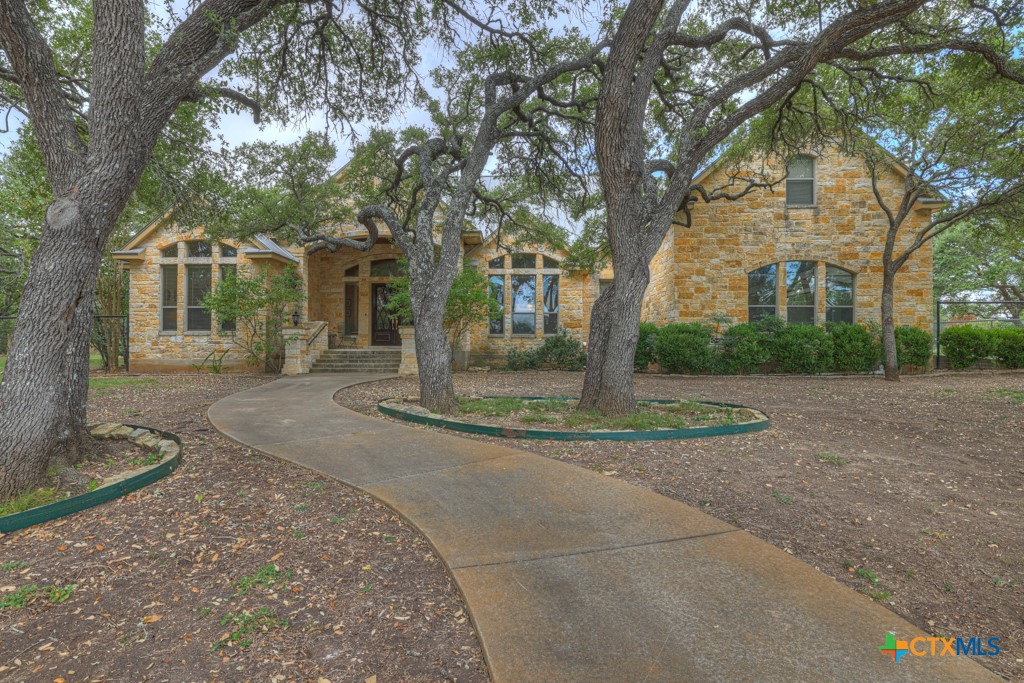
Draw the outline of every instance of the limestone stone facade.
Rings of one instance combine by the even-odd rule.
[[[783,181],[773,191],[759,190],[734,201],[699,202],[691,207],[692,226],[673,225],[651,264],[651,279],[644,305],[643,319],[661,325],[674,322],[745,321],[754,313],[773,313],[792,322],[847,320],[863,323],[879,320],[885,217],[874,198],[868,173],[862,162],[836,153],[804,160],[804,177],[790,187]],[[368,253],[347,249],[307,254],[301,246],[286,246],[262,236],[241,244],[227,239],[203,257],[190,256],[189,243],[206,239],[202,230],[153,223],[116,254],[131,272],[130,337],[132,371],[187,371],[213,351],[229,348],[232,333],[212,319],[207,330],[189,330],[187,266],[208,264],[215,275],[224,265],[243,271],[296,267],[306,283],[307,297],[299,312],[303,331],[324,323],[323,338],[311,352],[294,350],[290,371],[305,372],[321,346],[359,348],[383,345],[403,346],[403,368],[413,368],[411,331],[379,313],[401,254],[386,234]],[[487,273],[504,309],[490,324],[473,327],[455,354],[473,365],[502,365],[510,348],[527,349],[562,330],[586,342],[591,309],[603,286],[613,278],[612,271],[576,272],[562,268],[563,254],[534,245],[510,248],[473,231],[465,233],[463,245],[466,263]],[[928,243],[912,256],[896,280],[896,323],[929,328],[932,323],[932,254]],[[903,248],[942,202],[922,200],[915,208],[896,245]],[[879,180],[882,192],[896,205],[904,181],[896,166]],[[698,180],[708,188],[728,185],[727,169],[713,166]],[[172,326],[160,299],[172,292],[178,304]],[[177,265],[175,286],[164,289],[165,265]],[[242,356],[227,354],[224,369],[244,369]],[[778,163],[769,163],[766,170],[781,178],[786,170]],[[349,226],[344,232],[355,236],[360,229]]]

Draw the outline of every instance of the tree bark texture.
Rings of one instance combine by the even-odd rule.
[[[883,359],[884,376],[887,381],[900,381],[900,376],[895,335],[894,300],[895,274],[891,265],[887,262],[883,276],[883,283],[881,307]]]

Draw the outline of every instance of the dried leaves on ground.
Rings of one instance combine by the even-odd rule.
[[[153,381],[100,386],[91,393],[89,420],[140,423],[178,433],[184,445],[183,465],[174,475],[116,501],[0,538],[0,681],[332,681],[486,681],[479,646],[458,593],[442,565],[423,538],[387,508],[341,484],[234,444],[216,433],[205,419],[206,409],[219,398],[273,379],[263,376],[189,375],[145,378]]]
[[[752,434],[679,441],[623,443],[485,439],[563,460],[626,480],[697,507],[718,518],[741,527],[791,553],[938,636],[999,637],[1002,651],[998,656],[977,658],[982,664],[1016,681],[1024,676],[1024,374],[983,372],[912,377],[893,384],[876,377],[696,377],[637,375],[637,395],[642,398],[696,399],[738,403],[769,413],[772,429]],[[455,388],[461,395],[579,396],[582,373],[544,372],[458,373]],[[377,417],[377,400],[417,393],[416,378],[402,378],[347,388],[336,397],[344,405]]]

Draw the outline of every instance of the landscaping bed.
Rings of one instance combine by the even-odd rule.
[[[772,416],[772,428],[763,432],[706,439],[625,443],[601,442],[515,441],[514,446],[620,478],[684,502],[765,539],[891,609],[935,636],[1000,637],[1001,655],[977,658],[980,663],[1014,680],[1024,678],[1024,456],[1024,372],[979,372],[970,374],[936,373],[892,383],[873,377],[714,377],[637,375],[637,394],[646,398],[690,397],[755,406]],[[579,396],[582,380],[581,372],[457,373],[456,390],[460,395]],[[414,376],[349,387],[336,397],[342,405],[379,418],[378,400],[419,392]]]
[[[382,400],[378,406],[381,413],[407,421],[463,432],[508,438],[566,440],[607,440],[630,441],[692,438],[765,429],[769,424],[766,416],[758,411],[739,406],[682,400],[640,400],[637,413],[621,416],[605,416],[594,410],[577,411],[578,399],[545,397],[483,396],[458,396],[459,412],[454,415],[438,415],[423,408],[416,397]]]
[[[262,455],[220,437],[206,421],[206,409],[219,398],[274,379],[265,376],[193,375],[109,378],[119,381],[92,383],[89,422],[125,422],[163,429],[181,436],[186,454],[179,469],[163,480],[118,499],[67,517],[0,537],[0,680],[253,681],[392,681],[487,681],[479,646],[457,590],[426,541],[385,506],[337,482]]]

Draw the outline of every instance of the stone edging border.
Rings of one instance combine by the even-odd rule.
[[[756,432],[770,427],[769,417],[763,412],[739,404],[705,401],[697,401],[701,404],[718,407],[739,408],[750,410],[760,417],[755,420],[733,425],[703,426],[680,429],[663,429],[639,431],[567,431],[502,427],[478,424],[434,414],[418,407],[413,408],[398,399],[384,399],[378,403],[378,410],[383,414],[406,421],[467,433],[504,438],[535,439],[563,441],[644,441],[689,439]],[[529,396],[507,397],[489,396],[485,398],[519,398],[529,400],[577,400],[564,397],[539,397]],[[669,399],[642,399],[645,403],[674,403]]]
[[[116,475],[110,481],[95,489],[63,500],[0,517],[0,534],[5,534],[75,513],[114,499],[153,483],[173,472],[180,464],[182,448],[180,439],[176,434],[143,426],[114,423],[103,423],[90,426],[90,431],[96,438],[129,438],[133,443],[152,448],[159,448],[162,457],[160,462]]]

